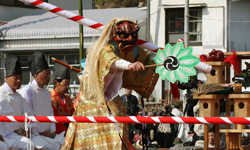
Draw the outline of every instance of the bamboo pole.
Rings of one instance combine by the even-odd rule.
[[[82,71],[78,69],[65,63],[64,63],[61,61],[53,57],[52,56],[51,60],[64,66],[70,69],[79,73],[80,72]],[[154,67],[164,65],[162,64],[154,64],[150,65],[146,65],[145,68]],[[132,70],[130,69],[125,69],[128,70]]]
[[[164,65],[162,64],[154,64],[150,65],[146,65],[145,68],[154,67]],[[128,70],[133,70],[129,68],[130,69],[125,69]]]
[[[82,71],[78,69],[63,62],[53,57],[52,56],[51,60],[57,63],[59,63],[59,64],[64,66],[72,70],[77,72],[78,73]]]

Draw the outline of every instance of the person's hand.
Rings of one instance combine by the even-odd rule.
[[[26,136],[26,134],[25,130],[21,129],[16,129],[18,130],[13,131],[19,135],[24,136]]]
[[[2,136],[0,134],[0,141],[4,142],[4,140]]]
[[[45,136],[46,137],[50,137],[51,139],[51,136],[50,132],[46,131],[42,132],[41,132],[38,134]]]
[[[56,135],[56,133],[54,132],[52,133],[51,134],[51,138],[54,138]]]
[[[137,71],[145,70],[145,67],[141,62],[137,61],[138,62],[135,62],[129,65],[128,67],[130,70]]]

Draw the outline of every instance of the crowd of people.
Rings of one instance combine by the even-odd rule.
[[[145,132],[145,137],[147,139],[146,143],[148,148],[167,148],[174,147],[193,146],[204,147],[204,124],[197,124],[194,126],[194,130],[189,130],[185,142],[182,141],[178,136],[179,128],[180,130],[179,124],[147,124],[144,132],[142,129],[142,124],[129,124],[129,139],[132,144],[137,148],[142,148],[142,133]],[[142,116],[142,108],[140,108],[138,100],[135,96],[131,94],[133,90],[129,89],[125,89],[125,94],[121,97],[127,109],[127,115],[134,116]],[[166,105],[159,111],[151,113],[150,114],[146,112],[145,116],[163,116],[182,117],[183,113],[180,109],[180,105]],[[214,148],[214,131],[212,127],[207,135],[209,135],[208,139],[209,139],[208,143],[210,148]],[[197,116],[199,108],[199,102],[193,109],[193,113]]]

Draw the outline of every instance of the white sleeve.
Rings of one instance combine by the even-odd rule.
[[[193,112],[196,113],[199,109],[199,105],[197,105],[193,107]]]
[[[40,135],[38,133],[46,131],[40,127],[38,123],[33,122],[32,124],[31,122],[32,133],[35,135]],[[26,98],[23,98],[23,102],[22,102],[24,105],[24,111],[28,113],[28,116],[35,116],[33,111],[29,104],[29,102],[26,102],[28,101],[24,99]],[[24,130],[24,127],[23,128]]]
[[[21,90],[20,93],[22,96],[22,97],[26,99],[32,109],[33,109],[33,107],[32,94],[28,86],[24,86]]]
[[[56,131],[56,127],[55,123],[50,123],[50,133],[52,133]],[[51,115],[49,116],[54,116],[54,111],[53,113],[52,105],[50,111],[51,111]]]
[[[0,102],[0,115],[3,116],[15,116],[15,112],[14,110],[8,101],[9,100],[3,100],[1,97]],[[11,133],[15,130],[20,129],[20,124],[22,123],[14,122],[2,122],[3,131],[5,135],[7,135]],[[0,96],[4,96],[6,95],[2,95]]]
[[[123,59],[120,59],[116,61],[111,65],[111,68],[117,69],[124,70],[128,69],[128,67],[131,63],[130,62]]]
[[[38,133],[44,132],[45,130],[40,126],[38,125],[40,124],[37,124],[37,128],[36,129]]]
[[[56,131],[56,128],[55,123],[51,123],[50,126],[50,133],[52,133]]]
[[[0,123],[0,135],[4,137],[5,137],[3,126],[1,122]]]

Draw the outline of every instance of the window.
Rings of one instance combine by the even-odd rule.
[[[5,81],[5,72],[4,68],[0,68],[0,87]]]
[[[30,5],[19,1],[17,0],[0,0],[0,5],[4,5],[18,7],[22,7],[33,8],[37,8],[35,7]],[[47,0],[43,0],[41,1],[48,2],[48,0]]]
[[[179,38],[184,38],[184,9],[167,9],[166,12],[166,43],[169,43],[175,45]],[[195,16],[189,18],[189,45],[192,46],[198,46],[202,45],[202,18],[201,20],[202,14],[202,10],[200,9],[190,9],[190,13],[189,11],[190,16]]]
[[[51,76],[50,80],[49,85],[53,86],[53,69],[55,62],[51,60],[51,57],[53,57],[59,60],[64,59],[65,59],[68,61],[69,65],[79,69],[79,55],[77,54],[63,55],[58,54],[54,54],[46,55],[44,54],[47,61],[50,69],[51,69]],[[16,54],[19,58],[20,63],[22,68],[22,74],[23,80],[22,84],[25,85],[29,83],[29,82],[33,80],[33,77],[29,69],[28,68],[27,60],[30,55],[21,55]],[[78,85],[79,83],[78,77],[77,76],[77,72],[70,70],[70,75],[71,79],[70,84],[73,85]],[[0,68],[0,85],[5,82],[5,73],[4,62],[2,62],[2,68]],[[0,63],[1,61],[1,57],[0,58]],[[1,52],[0,55],[1,56]]]
[[[18,55],[19,59],[22,69],[22,77],[23,79],[22,84],[26,85],[27,84],[30,82],[31,74],[29,68],[28,70],[28,65],[27,61],[29,56],[19,56]]]
[[[68,61],[69,65],[74,67],[78,69],[79,69],[79,56],[78,54],[74,55],[62,55],[57,54],[53,55],[49,55],[49,61],[48,59],[49,66],[51,70],[51,74],[50,83],[48,84],[53,85],[53,67],[55,63],[55,62],[50,59],[53,57],[59,60],[64,59]],[[70,84],[79,84],[79,81],[77,76],[77,72],[70,70],[70,75],[71,81],[70,79]]]

